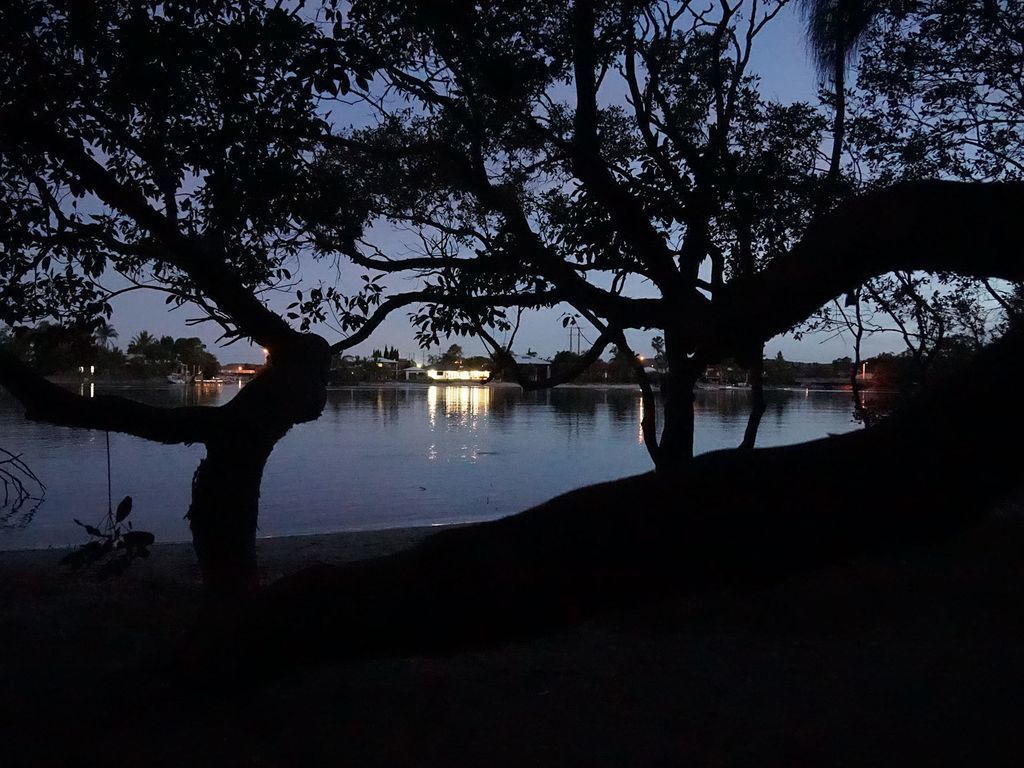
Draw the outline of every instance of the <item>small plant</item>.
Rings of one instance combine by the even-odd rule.
[[[74,570],[100,563],[98,573],[104,577],[117,576],[124,572],[134,559],[149,557],[148,547],[155,542],[153,533],[133,530],[131,521],[125,522],[131,513],[133,504],[132,496],[125,496],[113,512],[109,507],[102,523],[97,526],[88,525],[75,518],[75,523],[83,528],[92,539],[66,555],[60,562]]]

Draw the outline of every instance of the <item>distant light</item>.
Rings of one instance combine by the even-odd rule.
[[[644,356],[640,355],[638,355],[638,359],[640,362],[644,362],[645,359]]]
[[[440,371],[433,369],[427,371],[428,377],[435,380],[446,381],[482,381],[487,379],[490,375],[489,371],[473,370],[444,370]]]
[[[269,351],[266,347],[262,348],[262,351],[265,357],[269,356]]]

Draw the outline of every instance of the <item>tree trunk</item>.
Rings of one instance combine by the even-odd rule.
[[[274,444],[227,439],[207,446],[207,455],[200,463],[193,477],[191,505],[188,512],[194,547],[205,584],[216,593],[236,593],[246,591],[256,585],[257,577],[255,545],[262,474]]]
[[[751,409],[740,448],[746,450],[752,449],[755,445],[760,423],[766,408],[766,403],[764,395],[763,348],[750,368],[751,379]]]
[[[298,343],[272,354],[270,365],[221,410],[223,420],[214,436],[206,440],[207,454],[195,472],[192,489],[192,502],[188,513],[195,549],[205,583],[216,593],[236,594],[257,585],[255,547],[261,479],[265,465],[276,444],[294,425],[318,419],[326,402],[326,379],[330,353],[326,342],[319,337],[306,336]]]
[[[845,52],[837,52],[833,75],[835,91],[835,109],[833,121],[833,142],[827,179],[829,187],[828,191],[830,195],[834,194],[841,170],[841,166],[845,135],[845,116],[846,108],[845,77],[846,59]]]
[[[694,446],[694,387],[699,374],[698,366],[695,359],[688,358],[683,354],[677,354],[669,350],[667,354],[668,372],[663,383],[664,423],[659,449],[658,470],[670,470],[692,459]]]

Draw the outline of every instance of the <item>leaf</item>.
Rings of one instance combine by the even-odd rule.
[[[125,496],[118,505],[115,516],[116,522],[121,522],[130,515],[133,505],[133,501],[131,496]]]
[[[102,537],[103,533],[98,529],[94,526],[82,523],[76,519],[75,522],[86,530],[87,533],[93,536]]]

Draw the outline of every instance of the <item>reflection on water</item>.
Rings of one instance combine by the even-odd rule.
[[[465,385],[401,385],[331,389],[322,418],[294,428],[275,450],[267,466],[262,491],[261,535],[280,535],[487,519],[513,513],[580,485],[650,470],[640,428],[644,406],[636,388],[567,388],[525,393],[517,387]],[[22,531],[0,531],[0,548],[69,544],[82,539],[71,518],[99,519],[106,505],[106,459],[103,434],[25,422],[15,402],[0,394],[0,446],[22,453],[48,487],[47,499],[30,525]],[[114,494],[134,496],[137,522],[156,533],[160,541],[187,540],[188,532],[183,516],[188,506],[191,477],[204,452],[202,446],[164,446],[113,433],[111,443]],[[796,442],[852,429],[849,393],[808,393],[770,392],[758,444]],[[696,393],[697,450],[706,451],[739,444],[749,408],[749,393],[743,390],[709,390]],[[160,406],[221,405],[240,391],[234,383],[216,387],[169,386],[150,389],[105,389],[83,385],[82,394],[115,393]]]
[[[491,391],[488,387],[467,385],[459,386],[446,386],[430,385],[427,390],[427,403],[431,427],[436,427],[439,410],[444,417],[470,429],[476,429],[479,417],[485,415],[489,410]]]

